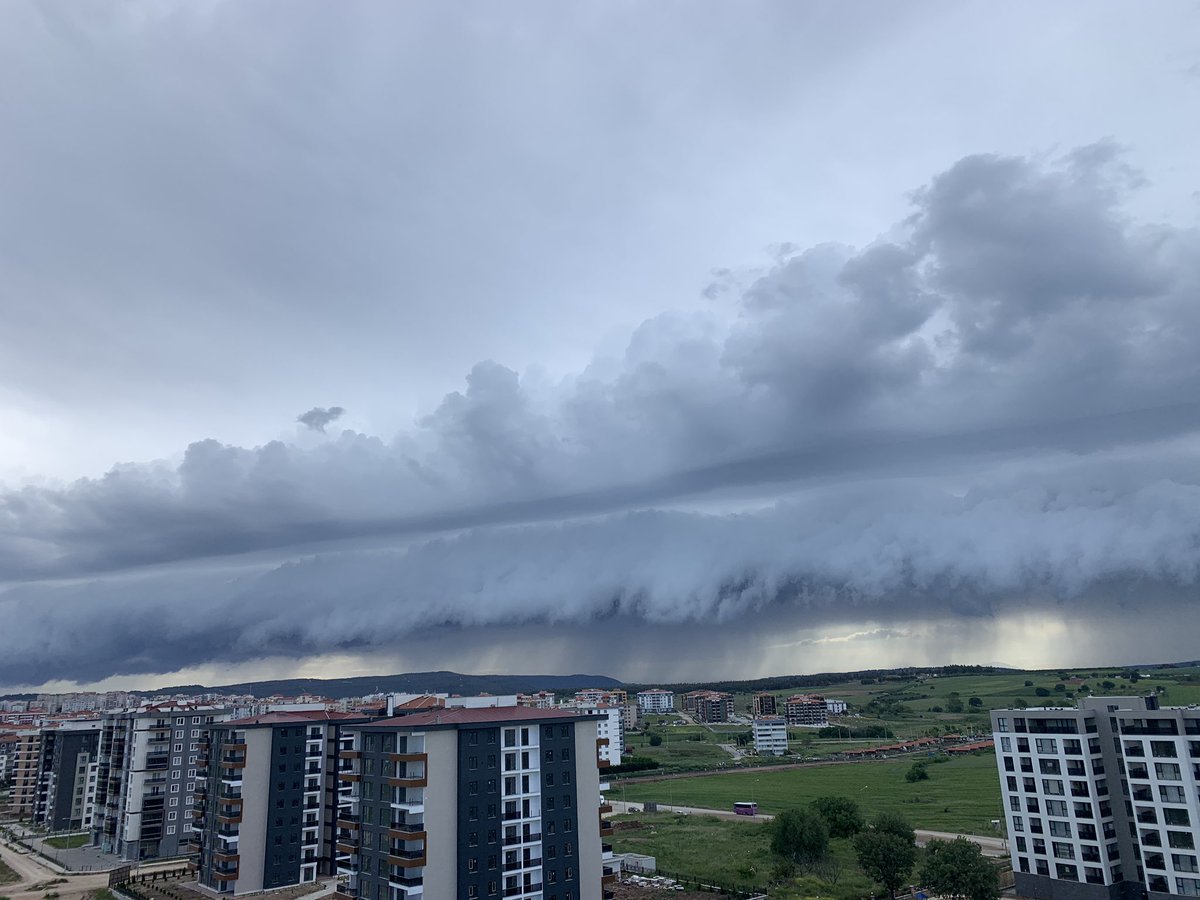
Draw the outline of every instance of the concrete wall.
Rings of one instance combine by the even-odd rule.
[[[458,866],[457,848],[458,840],[458,780],[457,776],[458,742],[457,730],[431,730],[425,733],[425,750],[428,758],[427,773],[428,784],[424,791],[424,818],[427,835],[427,864],[424,869],[424,885],[423,892],[425,900],[457,900]]]
[[[602,895],[601,884],[602,871],[598,805],[600,796],[599,785],[599,772],[595,762],[597,730],[594,722],[585,720],[576,722],[574,726],[574,758],[576,762],[575,779],[578,811],[577,824],[578,845],[579,893],[580,900],[600,900]]]

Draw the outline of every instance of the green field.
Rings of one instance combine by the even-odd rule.
[[[86,832],[76,834],[62,835],[46,838],[44,843],[49,846],[58,849],[74,849],[88,845],[90,838],[90,834]]]
[[[845,763],[773,772],[754,772],[684,777],[649,783],[628,782],[614,786],[610,798],[633,802],[656,801],[663,804],[730,810],[735,801],[756,800],[762,812],[773,813],[803,805],[822,795],[842,795],[854,799],[869,818],[882,810],[901,814],[918,828],[977,834],[995,834],[991,821],[1002,817],[999,781],[994,754],[987,753],[962,757],[928,767],[930,779],[912,784],[903,778],[915,758],[870,762]]]

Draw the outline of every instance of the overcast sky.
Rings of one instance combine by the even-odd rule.
[[[633,679],[731,677],[915,663],[996,662],[1032,666],[1195,657],[1200,519],[1200,5],[1190,3],[655,3],[6,3],[0,15],[0,686],[152,683],[450,668],[473,671],[588,671]]]

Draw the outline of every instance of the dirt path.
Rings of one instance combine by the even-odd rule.
[[[57,891],[62,900],[81,897],[93,890],[106,887],[108,882],[107,873],[90,874],[73,876],[60,874],[44,864],[35,855],[18,853],[0,844],[0,858],[21,877],[21,881],[12,884],[0,885],[0,892],[13,900],[41,900],[45,890]],[[33,885],[64,877],[67,882],[42,890],[29,890]]]

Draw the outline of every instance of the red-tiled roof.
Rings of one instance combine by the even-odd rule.
[[[428,709],[439,708],[445,706],[445,701],[441,698],[431,695],[424,695],[397,705],[393,708],[399,710]]]
[[[301,724],[311,722],[319,722],[353,720],[361,720],[365,717],[353,713],[323,710],[301,710],[299,711],[276,711],[216,724],[221,726],[246,727],[257,725],[274,725]]]
[[[477,724],[550,720],[575,720],[592,718],[586,714],[568,711],[514,706],[467,708],[451,708],[408,715],[366,723],[361,727],[402,727],[406,728],[438,726],[449,726],[459,724]]]

